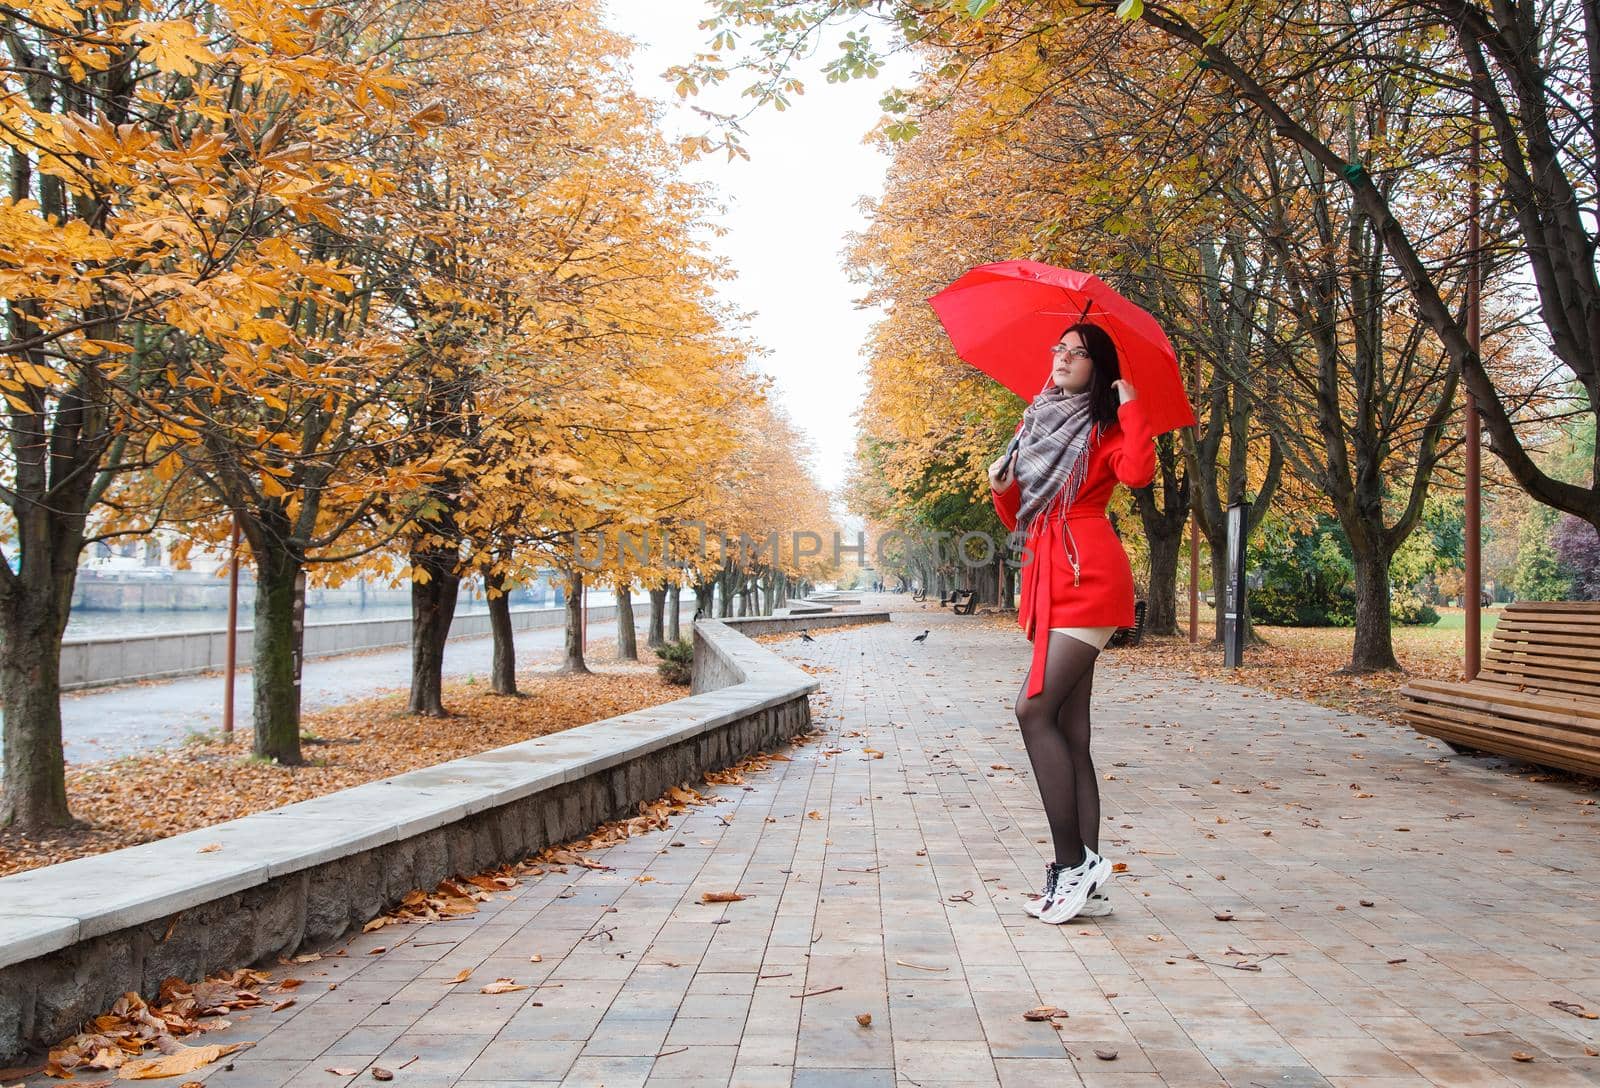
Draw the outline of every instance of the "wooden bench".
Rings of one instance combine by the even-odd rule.
[[[1531,763],[1600,776],[1600,602],[1532,602],[1507,605],[1495,630],[1477,678],[1469,682],[1413,680],[1401,687],[1403,717],[1420,732],[1441,739],[1458,751],[1476,750],[1506,755]]]
[[[973,615],[976,605],[976,592],[969,590],[956,590],[950,596],[949,603],[956,614],[967,615]]]
[[[1147,601],[1141,599],[1135,601],[1135,624],[1131,627],[1120,627],[1113,634],[1108,642],[1108,647],[1135,647],[1140,644],[1145,624],[1147,608]]]

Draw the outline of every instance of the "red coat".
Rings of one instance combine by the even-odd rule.
[[[1128,559],[1106,515],[1107,502],[1119,482],[1133,488],[1148,486],[1153,479],[1156,461],[1154,443],[1143,408],[1136,398],[1118,407],[1118,423],[1091,437],[1087,474],[1072,505],[1062,512],[1035,518],[1024,543],[1019,623],[1034,645],[1027,694],[1034,697],[1042,690],[1049,628],[1127,626],[1134,624],[1134,586]],[[999,518],[1013,531],[1022,496],[1015,481],[1005,492],[991,492]],[[1080,569],[1075,574],[1068,555],[1077,555]]]

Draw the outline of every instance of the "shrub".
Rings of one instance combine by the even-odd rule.
[[[681,639],[674,642],[667,642],[655,649],[655,653],[661,660],[658,666],[659,675],[669,683],[686,686],[692,681],[693,639]]]
[[[1440,615],[1432,605],[1415,592],[1397,589],[1391,593],[1390,613],[1393,623],[1401,625],[1432,625],[1438,622]]]

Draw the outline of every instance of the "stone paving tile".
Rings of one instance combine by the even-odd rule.
[[[1238,687],[1141,672],[1137,651],[1107,654],[1096,674],[1096,760],[1103,781],[1104,851],[1128,867],[1113,884],[1114,916],[1049,928],[1020,913],[1048,858],[1048,834],[1011,712],[1028,648],[1014,629],[927,611],[897,624],[827,633],[777,649],[817,670],[825,689],[814,705],[825,736],[742,783],[710,790],[721,800],[606,854],[613,871],[554,872],[489,903],[474,917],[353,936],[338,956],[274,972],[303,979],[295,1009],[246,1017],[206,1040],[257,1044],[196,1077],[219,1088],[279,1088],[364,1082],[369,1063],[404,1068],[402,1088],[508,1086],[892,1088],[941,1085],[1130,1088],[1381,1088],[1600,1085],[1600,1026],[1550,1007],[1556,999],[1600,1008],[1600,925],[1590,891],[1600,872],[1600,820],[1577,787],[1509,773],[1494,760],[1456,757],[1403,729]],[[1067,1010],[1057,1028],[1020,1017],[1039,1003]],[[499,976],[534,988],[496,997],[477,990]],[[703,906],[702,891],[744,893],[741,903]],[[325,1072],[361,1067],[349,1082]]]

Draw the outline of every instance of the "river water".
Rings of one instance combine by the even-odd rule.
[[[75,609],[70,616],[65,635],[72,640],[225,629],[228,623],[225,609],[137,610],[116,611]],[[307,606],[305,621],[309,624],[401,618],[410,616],[409,606],[402,604],[376,604],[364,608],[347,605]],[[457,605],[456,616],[486,613],[488,606],[481,600],[463,600]],[[613,594],[594,589],[587,595],[591,608],[614,603]],[[253,610],[241,599],[239,622],[241,627],[250,627]],[[512,608],[541,607],[514,599]],[[555,602],[549,599],[542,607],[553,607]]]

